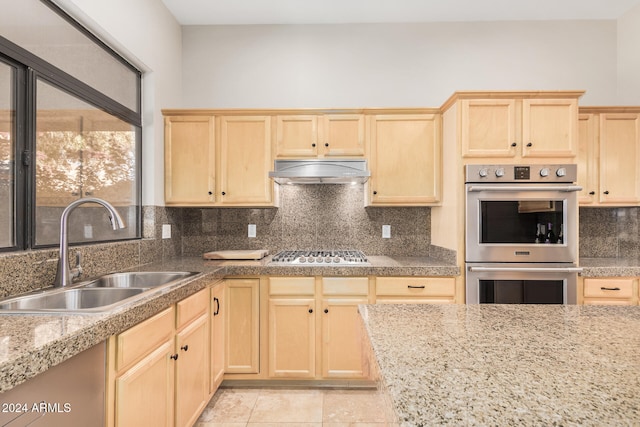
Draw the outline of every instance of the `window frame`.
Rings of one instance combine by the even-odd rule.
[[[137,111],[132,110],[101,92],[0,35],[0,59],[16,69],[14,87],[15,128],[14,147],[15,212],[14,225],[15,232],[14,247],[0,247],[0,252],[6,252],[53,247],[59,244],[35,245],[36,179],[35,158],[36,142],[36,89],[37,81],[41,80],[137,128],[135,141],[136,171],[136,229],[135,237],[115,240],[101,240],[74,243],[74,245],[85,245],[110,242],[120,242],[141,239],[142,229],[141,219],[142,181],[142,73],[125,59],[49,0],[39,0],[45,5],[136,74],[136,97]]]

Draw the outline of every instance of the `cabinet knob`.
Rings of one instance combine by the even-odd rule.
[[[309,313],[313,313],[313,309],[310,308],[308,311]]]
[[[174,354],[170,356],[171,359],[176,360],[178,359],[178,354]]]
[[[516,141],[515,143],[514,141],[511,145],[511,147],[516,147],[517,145]]]
[[[533,143],[532,145],[532,142],[529,142],[529,144],[528,142],[526,146],[528,147],[532,147]]]
[[[213,193],[214,192],[210,191],[209,190],[208,195],[212,195]]]
[[[225,194],[226,196],[226,192],[222,191],[224,192],[220,193],[224,196]]]
[[[324,145],[325,147],[329,147],[329,143],[325,143]]]
[[[312,143],[312,145],[311,143],[312,147],[316,147],[316,143]]]
[[[373,193],[375,195],[377,195],[377,191],[374,190]]]
[[[187,350],[188,352],[188,347],[189,349],[188,345],[183,345],[185,346],[181,346],[180,349],[186,352]]]
[[[607,191],[604,191],[605,196],[606,195],[610,194],[609,193],[608,189]]]
[[[591,195],[595,195],[595,191],[591,191],[587,194]]]
[[[330,311],[328,309],[324,309],[324,313],[328,313]]]

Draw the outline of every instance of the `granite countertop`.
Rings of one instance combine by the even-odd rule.
[[[640,425],[640,307],[531,305],[363,305],[360,309],[378,366],[380,387],[386,392],[400,426],[461,425],[569,425],[592,426],[615,425]]]
[[[583,268],[583,272],[579,275],[586,277],[629,277],[640,276],[640,259],[634,258],[581,258],[579,261],[579,266]]]
[[[77,314],[59,315],[29,314],[0,314],[0,393],[7,390],[93,346],[113,335],[119,333],[148,318],[174,303],[204,288],[214,281],[226,276],[285,275],[295,276],[325,275],[346,276],[375,275],[403,275],[452,276],[461,274],[457,266],[429,258],[411,258],[369,257],[372,265],[365,267],[307,267],[269,266],[271,255],[258,261],[211,261],[196,257],[178,257],[160,262],[141,266],[133,270],[148,271],[195,271],[203,273],[176,285],[149,294],[142,298],[104,314]]]

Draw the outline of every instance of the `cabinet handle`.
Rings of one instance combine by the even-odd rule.
[[[181,346],[180,349],[186,352],[187,350],[188,352],[188,347],[189,349],[188,345],[183,345],[185,346]]]
[[[618,287],[611,288],[607,287],[602,287],[599,289],[604,290],[619,291],[622,290]]]
[[[526,146],[528,147],[532,147],[533,143],[532,145],[532,142],[529,142],[529,144],[528,142]]]
[[[309,313],[313,313],[313,309],[310,308],[308,311]]]
[[[425,287],[425,285],[416,286],[412,285],[408,285],[408,288],[411,289],[424,289]]]
[[[515,143],[514,141],[511,145],[511,147],[516,147],[517,145],[516,141]]]
[[[587,194],[591,195],[595,195],[595,191],[591,191]]]
[[[605,196],[606,195],[610,194],[609,193],[608,189],[607,191],[604,191]]]
[[[328,313],[330,311],[328,309],[324,309],[324,313]]]
[[[215,316],[217,316],[219,314],[220,306],[220,302],[218,298],[216,297],[214,297],[214,303],[216,304],[216,308],[213,314]]]
[[[176,360],[178,359],[178,354],[174,354],[170,356],[171,359]]]

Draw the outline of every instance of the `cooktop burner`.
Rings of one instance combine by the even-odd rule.
[[[301,265],[338,266],[366,266],[370,265],[364,253],[358,250],[288,250],[277,253],[272,259],[272,263],[280,265]]]

